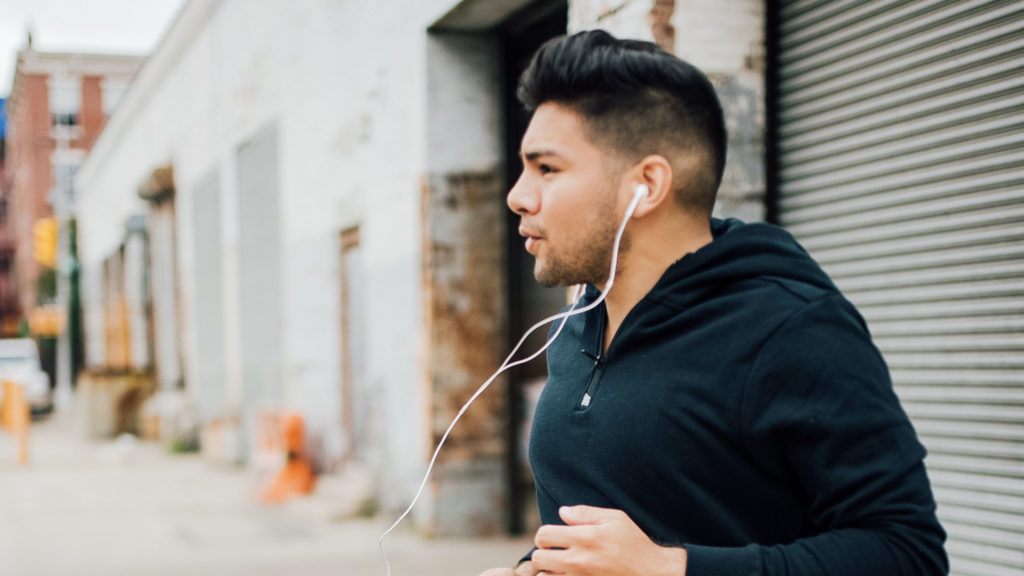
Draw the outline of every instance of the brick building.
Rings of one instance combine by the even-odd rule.
[[[6,168],[6,142],[7,134],[6,99],[0,99],[0,337],[10,338],[17,335],[18,327],[21,318],[19,305],[15,288],[13,268],[14,249],[15,245],[10,223],[11,219],[8,209],[11,187]]]
[[[16,333],[18,322],[38,307],[53,304],[57,296],[57,272],[36,260],[34,247],[36,224],[48,218],[56,217],[60,255],[68,252],[74,197],[71,184],[74,174],[143,61],[141,56],[127,55],[45,52],[34,49],[30,41],[26,48],[19,51],[10,96],[7,101],[8,131],[5,145],[6,177],[3,188],[3,223],[0,227],[0,259],[10,253],[13,284],[0,293],[0,306],[15,306],[20,316],[12,325]],[[11,335],[12,323],[5,315],[4,332]],[[64,256],[57,256],[57,263],[64,262]],[[52,364],[48,368],[52,377],[55,369]],[[57,310],[67,310],[65,304]]]

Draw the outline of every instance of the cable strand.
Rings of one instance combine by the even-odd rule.
[[[603,302],[614,283],[617,269],[620,242],[627,223],[632,216],[642,196],[637,194],[628,206],[622,221],[617,231],[613,245],[609,276],[604,288],[597,299],[582,308],[576,308],[580,301],[583,291],[583,285],[578,286],[570,309],[548,317],[536,323],[525,332],[502,364],[476,391],[460,409],[442,436],[434,451],[422,480],[411,502],[398,518],[378,539],[378,547],[385,559],[387,576],[391,576],[391,569],[389,557],[383,546],[384,540],[410,513],[422,495],[441,450],[455,426],[474,401],[487,390],[496,378],[507,370],[530,361],[542,354],[560,335],[569,317],[586,312],[595,308]],[[528,337],[539,328],[557,320],[562,321],[553,335],[547,339],[544,345],[526,358],[511,362]]]

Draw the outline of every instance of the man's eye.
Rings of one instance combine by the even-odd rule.
[[[556,170],[552,167],[548,165],[544,164],[540,164],[538,167],[540,173],[545,175],[547,174],[554,173]]]

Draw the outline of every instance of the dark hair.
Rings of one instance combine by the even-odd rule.
[[[605,31],[595,30],[553,39],[541,46],[520,78],[517,95],[530,114],[546,101],[561,104],[580,114],[591,140],[611,147],[628,160],[635,162],[650,154],[661,154],[676,168],[672,158],[694,153],[705,154],[705,168],[695,182],[675,182],[675,196],[681,205],[711,213],[726,160],[726,133],[722,109],[712,84],[700,70],[649,42],[617,39]]]

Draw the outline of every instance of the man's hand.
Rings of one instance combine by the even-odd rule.
[[[527,561],[519,565],[517,569],[514,570],[510,568],[496,568],[488,570],[480,574],[480,576],[537,576],[538,572],[533,568],[531,562]]]
[[[684,576],[686,564],[686,551],[682,548],[661,547],[649,539],[623,511],[585,506],[561,507],[558,513],[567,526],[545,525],[538,530],[535,540],[537,548],[532,557],[533,568],[539,572],[572,576]]]

